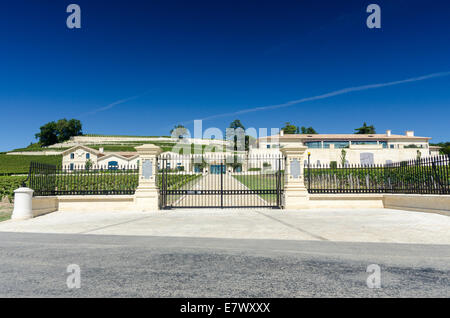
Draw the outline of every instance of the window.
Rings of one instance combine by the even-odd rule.
[[[335,149],[339,149],[348,148],[349,146],[349,142],[347,141],[325,141],[324,144],[324,148],[328,149],[329,147],[330,149],[330,145],[333,144]]]
[[[70,170],[74,170],[74,164],[72,163],[70,163]]]
[[[309,148],[322,148],[322,143],[319,141],[315,141],[313,142],[306,142],[305,145]]]
[[[268,145],[267,143],[266,148],[269,149],[270,147],[269,143]]]
[[[393,144],[388,145],[390,146],[390,149],[394,149],[395,145]]]
[[[383,146],[381,147],[385,149],[387,148],[387,142],[385,141],[380,141],[379,144]]]
[[[377,143],[377,141],[352,141],[352,145],[376,145]]]
[[[71,153],[70,155],[70,159],[74,159],[74,153]]]
[[[90,153],[86,153],[86,159],[90,159]]]

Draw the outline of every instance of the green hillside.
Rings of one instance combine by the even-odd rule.
[[[16,155],[12,155],[0,154],[0,175],[19,174],[24,174],[28,173],[31,161],[56,165],[62,165],[62,155],[48,156],[38,156]]]

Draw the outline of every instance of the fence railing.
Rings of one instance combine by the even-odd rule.
[[[26,182],[29,187],[34,190],[34,195],[39,196],[64,195],[109,195],[134,194],[138,184],[138,174],[139,170],[137,166],[98,166],[86,167],[85,165],[75,166],[66,166],[60,167],[32,162],[30,166],[29,176]]]
[[[430,157],[420,159],[387,164],[383,165],[347,165],[321,165],[305,164],[305,185],[310,193],[406,193],[429,194],[450,194],[450,156],[446,155]]]
[[[450,194],[450,155],[431,157],[382,165],[323,165],[305,164],[304,174],[305,184],[309,193],[406,193],[429,194]],[[138,184],[139,170],[137,166],[98,166],[86,167],[86,165],[61,167],[57,166],[32,162],[26,182],[27,186],[33,189],[36,196],[64,195],[109,195],[134,194]],[[249,167],[247,174],[252,174]],[[193,171],[199,167],[193,166]]]

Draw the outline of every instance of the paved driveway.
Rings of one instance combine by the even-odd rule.
[[[77,234],[152,236],[214,238],[251,239],[302,240],[315,241],[366,242],[445,244],[450,244],[450,217],[436,214],[413,212],[385,209],[351,210],[327,210],[293,211],[261,209],[212,210],[208,209],[187,209],[146,213],[140,212],[56,212],[29,220],[0,222],[0,232],[68,233]]]
[[[187,207],[192,206],[204,207],[211,206],[220,206],[221,199],[223,200],[223,206],[237,206],[241,205],[252,206],[269,206],[270,204],[264,200],[258,195],[254,194],[242,195],[244,194],[236,195],[225,195],[221,198],[221,195],[205,195],[184,195],[174,201],[173,206]],[[186,189],[190,190],[244,190],[248,190],[250,189],[228,173],[222,175],[218,174],[208,174],[200,177],[200,179]]]

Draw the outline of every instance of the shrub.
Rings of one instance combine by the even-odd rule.
[[[6,196],[8,197],[11,202],[13,199],[14,194],[14,190],[20,187],[23,181],[25,181],[27,177],[25,176],[0,176],[0,199]]]

